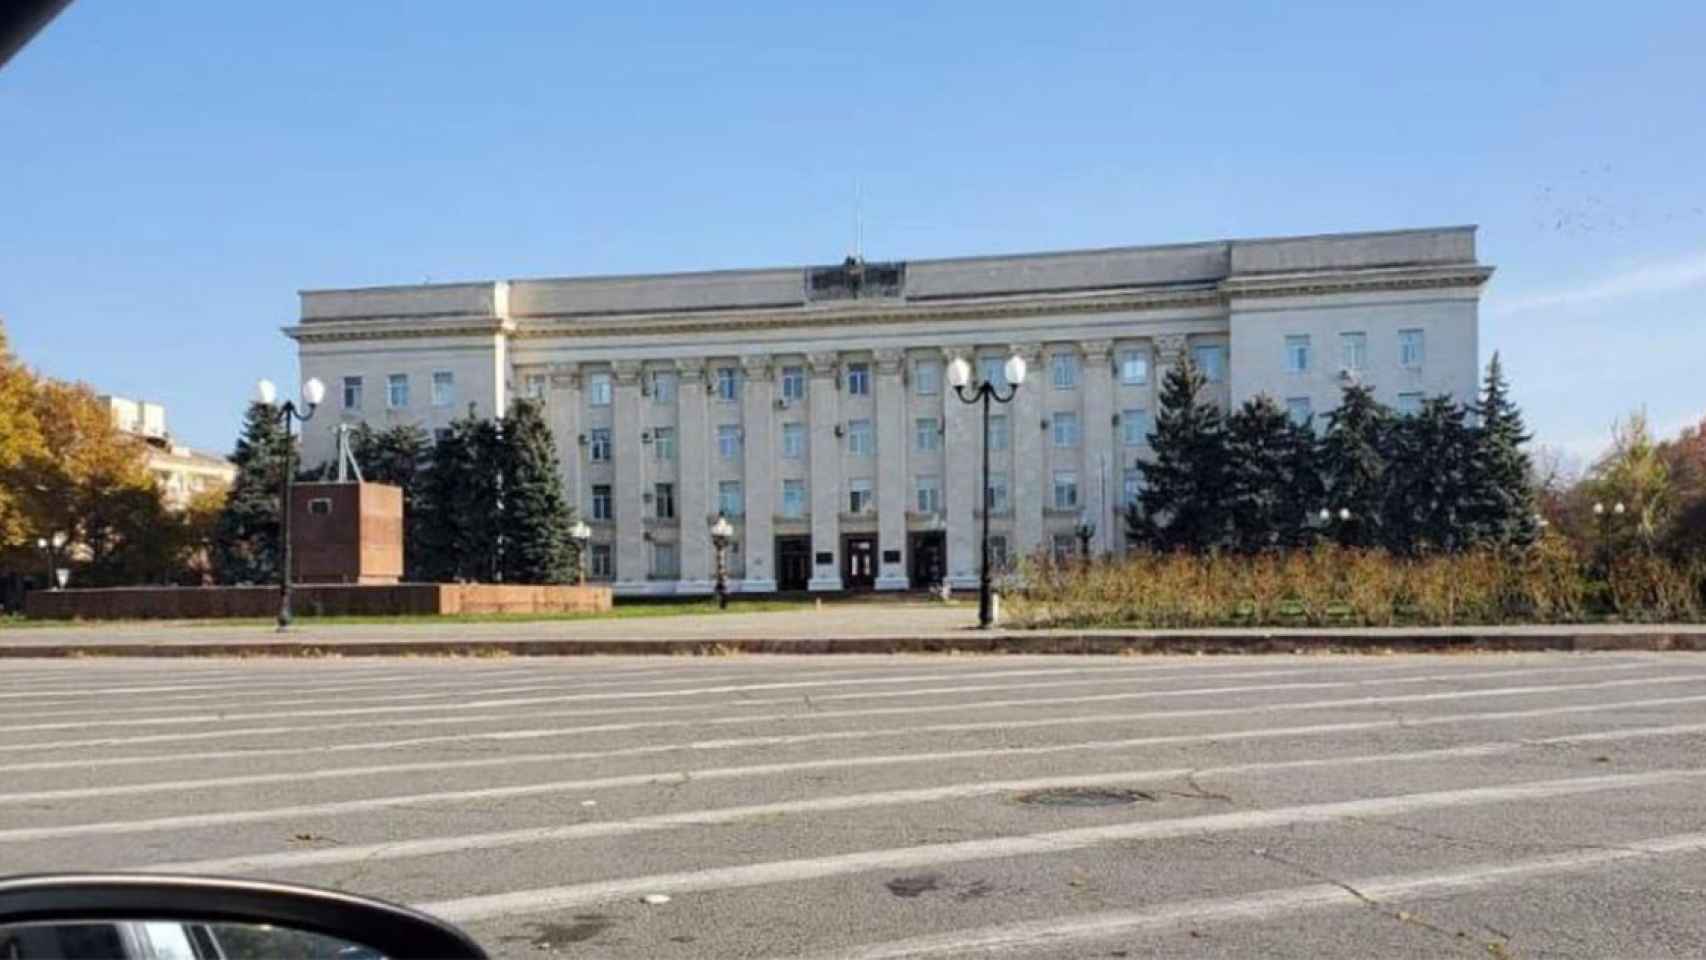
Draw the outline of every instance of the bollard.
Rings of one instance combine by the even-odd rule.
[[[1001,595],[997,592],[991,592],[991,616],[992,626],[999,626],[1001,622]]]
[[[814,604],[816,611],[821,612],[823,608],[823,602],[821,597],[814,599]]]

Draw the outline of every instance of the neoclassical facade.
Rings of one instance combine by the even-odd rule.
[[[1299,417],[1330,412],[1347,377],[1372,385],[1381,400],[1403,410],[1434,393],[1471,397],[1477,385],[1478,299],[1493,269],[1476,261],[1472,226],[985,257],[642,276],[522,280],[302,292],[301,321],[285,331],[298,342],[302,377],[318,376],[330,387],[325,408],[304,430],[305,461],[331,459],[338,422],[417,423],[436,431],[467,411],[499,416],[515,396],[540,397],[558,442],[564,491],[594,531],[590,570],[624,594],[709,592],[715,567],[708,525],[723,513],[738,529],[728,560],[734,590],[898,589],[939,581],[975,586],[979,560],[980,410],[962,403],[946,383],[946,363],[960,356],[993,379],[1013,353],[1026,358],[1030,372],[1011,403],[994,409],[991,455],[991,537],[998,559],[1040,549],[1073,550],[1079,526],[1093,527],[1092,550],[1122,548],[1121,505],[1135,494],[1162,375],[1188,354],[1209,374],[1212,396],[1227,406],[1266,392]]]

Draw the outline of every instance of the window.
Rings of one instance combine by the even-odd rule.
[[[917,418],[915,422],[915,444],[918,451],[923,452],[932,452],[939,449],[941,436],[940,431],[940,422],[935,418]]]
[[[715,377],[715,395],[721,401],[731,402],[738,399],[738,369],[734,367],[717,367]]]
[[[1120,418],[1123,444],[1129,446],[1139,446],[1147,443],[1147,436],[1150,431],[1149,419],[1146,410],[1141,408],[1133,408],[1122,411]]]
[[[875,451],[875,443],[871,420],[865,419],[850,421],[848,427],[848,451],[855,456],[872,456]]]
[[[678,379],[674,372],[659,371],[652,375],[652,400],[655,405],[666,405],[674,403],[677,397]]]
[[[654,514],[659,519],[674,519],[676,515],[676,508],[673,483],[656,483],[654,487]]]
[[[358,409],[362,408],[363,392],[363,378],[359,376],[345,376],[343,380],[343,409]]]
[[[1286,371],[1292,373],[1299,374],[1308,372],[1310,365],[1310,337],[1306,335],[1291,335],[1285,337]]]
[[[796,422],[783,423],[782,432],[782,456],[786,459],[804,459],[806,446],[806,427],[804,423]]]
[[[653,431],[655,458],[660,461],[672,461],[676,459],[676,430],[672,427],[658,427]]]
[[[783,481],[782,492],[782,513],[784,517],[797,519],[804,517],[806,510],[806,489],[804,480],[791,479]]]
[[[991,474],[987,494],[989,508],[992,513],[1003,513],[1010,509],[1009,483],[1006,474]]]
[[[920,395],[934,395],[940,393],[941,385],[941,362],[934,359],[921,359],[915,361],[913,370],[915,392]]]
[[[1000,357],[984,357],[979,359],[978,364],[981,381],[1003,389],[1008,385],[1005,376],[1005,359]]]
[[[590,567],[590,577],[607,580],[614,578],[612,551],[610,544],[591,544]]]
[[[787,366],[782,369],[781,385],[782,389],[782,397],[785,401],[798,402],[804,399],[806,388],[806,379],[804,367],[798,366]]]
[[[1005,415],[992,415],[989,422],[990,438],[990,447],[991,451],[1008,449],[1010,442],[1009,418]]]
[[[1127,350],[1120,353],[1120,377],[1123,384],[1138,385],[1147,383],[1149,366],[1147,353],[1139,350]]]
[[[542,374],[527,374],[524,379],[524,395],[529,399],[539,400],[545,398],[547,383],[547,377]]]
[[[736,425],[723,424],[717,427],[717,444],[720,457],[726,460],[736,459],[740,456],[741,446],[741,439],[740,428]]]
[[[1396,410],[1400,415],[1413,416],[1421,412],[1423,396],[1420,392],[1407,392],[1397,394]]]
[[[454,402],[454,374],[449,371],[434,371],[431,378],[432,405],[440,407],[451,406]]]
[[[1075,509],[1078,505],[1078,493],[1077,476],[1074,471],[1056,471],[1053,476],[1053,505],[1055,509]]]
[[[612,383],[610,373],[596,373],[589,376],[587,389],[588,403],[592,406],[609,406],[612,401]]]
[[[677,550],[675,544],[669,543],[656,543],[653,548],[653,575],[660,578],[674,578],[679,576],[679,567]]]
[[[308,502],[308,512],[312,515],[330,515],[332,512],[332,502],[330,498],[311,498]]]
[[[1052,384],[1055,389],[1072,389],[1078,387],[1079,369],[1078,358],[1075,353],[1053,353],[1051,360]]]
[[[1078,417],[1076,413],[1058,412],[1052,416],[1053,445],[1057,448],[1072,448],[1078,446],[1080,433]]]
[[[404,374],[390,374],[387,379],[387,405],[391,408],[402,408],[409,406],[409,389],[408,376]]]
[[[594,520],[613,520],[613,512],[612,489],[610,485],[599,484],[592,487],[592,515]]]
[[[940,479],[936,476],[920,476],[915,479],[915,503],[917,512],[931,514],[939,512],[941,508],[941,498]]]
[[[992,571],[1006,569],[1008,565],[1008,543],[1005,535],[991,535],[989,539],[989,549],[990,553],[989,560]]]
[[[853,513],[861,513],[869,511],[873,506],[872,485],[870,479],[856,479],[849,482],[849,511]]]
[[[595,462],[609,462],[612,458],[613,448],[612,431],[608,428],[595,428],[589,431],[590,437],[589,441],[590,461]]]
[[[1292,421],[1299,426],[1308,423],[1313,414],[1311,397],[1289,397],[1285,402],[1287,411]]]
[[[864,363],[849,363],[847,371],[847,391],[849,395],[870,395],[870,374],[869,365]]]
[[[1135,469],[1129,469],[1124,472],[1122,480],[1121,503],[1122,507],[1129,507],[1138,503],[1138,499],[1142,489],[1143,476],[1141,470]]]
[[[728,517],[741,516],[744,512],[744,500],[741,481],[720,481],[718,487],[718,508],[720,513]]]
[[[1399,361],[1401,366],[1406,369],[1420,369],[1424,362],[1424,331],[1420,329],[1407,329],[1398,331],[1399,349]]]
[[[1348,332],[1340,334],[1342,361],[1342,365],[1345,370],[1356,372],[1364,371],[1367,367],[1367,335],[1361,332]]]
[[[1193,361],[1209,383],[1218,383],[1225,381],[1225,348],[1219,345],[1202,345],[1193,348]]]

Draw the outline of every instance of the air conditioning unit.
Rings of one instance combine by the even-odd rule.
[[[779,398],[775,400],[775,408],[780,410],[789,408],[789,401],[785,398]]]

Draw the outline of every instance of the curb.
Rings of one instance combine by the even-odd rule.
[[[491,656],[674,656],[886,654],[1072,654],[1083,655],[1325,653],[1425,653],[1581,651],[1706,651],[1706,630],[1604,632],[1581,633],[1563,629],[1557,631],[1509,633],[1400,633],[1362,634],[1343,632],[1223,635],[1208,633],[1010,633],[918,636],[769,639],[739,638],[716,641],[671,638],[618,640],[527,638],[488,640],[300,640],[181,643],[122,642],[21,644],[0,643],[0,658],[172,657],[267,657],[290,658],[398,656],[472,657]]]

